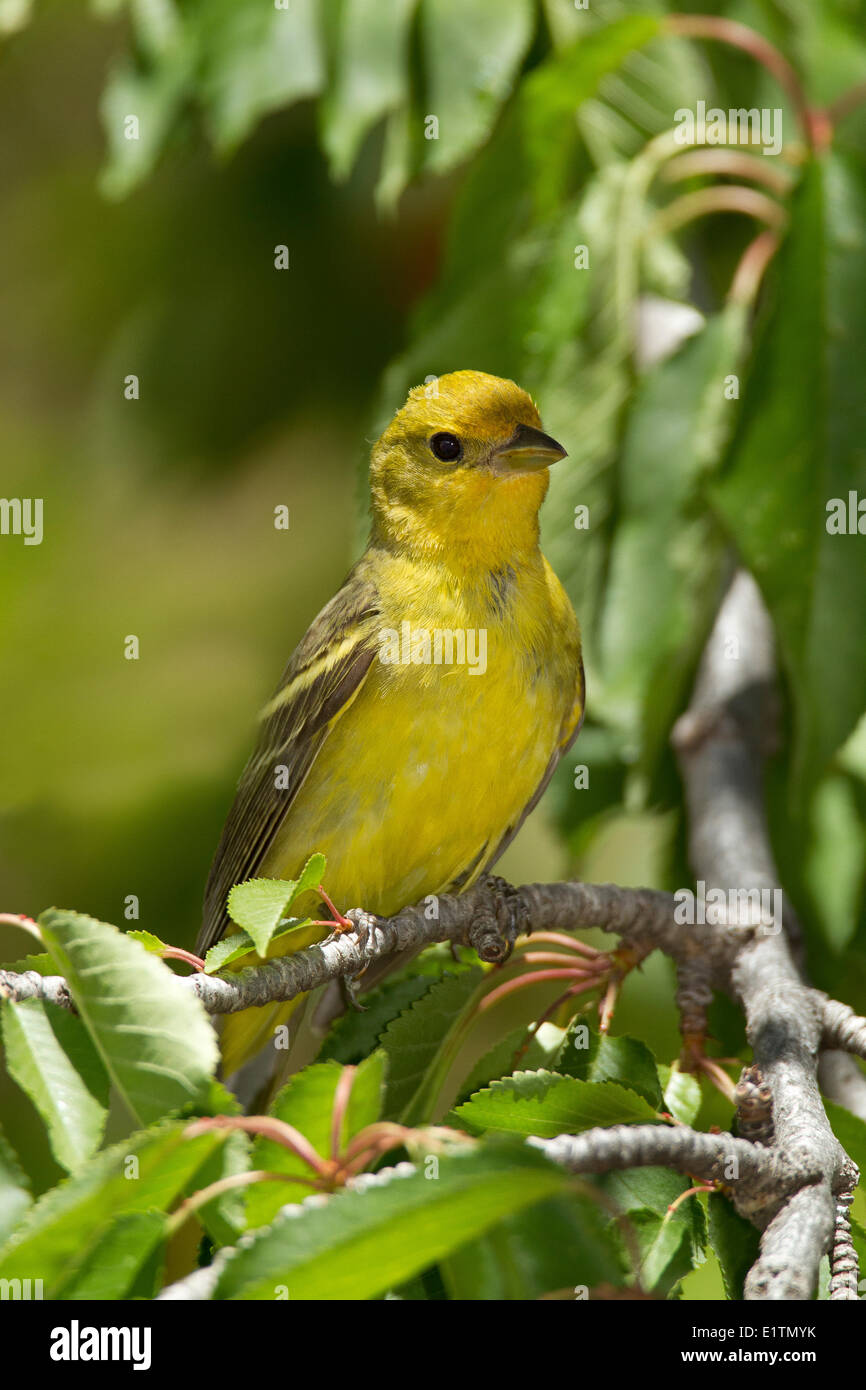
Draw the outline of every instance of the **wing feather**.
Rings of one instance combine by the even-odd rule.
[[[196,950],[201,955],[222,936],[230,921],[226,911],[227,895],[234,884],[255,876],[331,728],[361,688],[377,649],[374,637],[380,603],[375,585],[359,564],[350,574],[341,589],[319,614],[290,659],[275,694],[263,712],[263,722],[258,744],[242,775],[213,861],[205,893],[203,919]],[[278,766],[286,769],[278,787],[275,771]]]

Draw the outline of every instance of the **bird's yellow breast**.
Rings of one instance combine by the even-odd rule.
[[[539,553],[538,562],[518,576],[510,569],[467,585],[436,567],[390,557],[377,577],[382,612],[374,627],[377,654],[355,699],[334,723],[259,872],[267,876],[294,877],[312,850],[326,853],[328,892],[343,907],[360,905],[385,916],[422,897],[466,885],[484,869],[506,831],[516,823],[540,784],[573,710],[579,665],[579,635],[575,616],[557,580]]]

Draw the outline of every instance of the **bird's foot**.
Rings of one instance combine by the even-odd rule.
[[[518,889],[502,877],[491,875],[485,878],[480,885],[491,896],[490,911],[493,926],[499,939],[499,948],[495,955],[479,952],[482,958],[503,965],[511,956],[516,940],[521,936],[530,936],[532,929],[532,923],[528,908]]]
[[[357,977],[351,979],[344,976],[340,978],[340,991],[345,1008],[357,1013],[367,1012],[367,1008],[359,1000],[360,985]]]

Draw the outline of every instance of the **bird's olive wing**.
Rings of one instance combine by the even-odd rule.
[[[229,923],[225,905],[232,885],[255,876],[335,720],[340,716],[360,688],[376,652],[378,597],[375,584],[356,567],[338,592],[317,617],[291,657],[275,695],[262,713],[263,724],[258,744],[243,773],[216,852],[205,893],[203,919],[196,950],[201,955],[221,937]]]

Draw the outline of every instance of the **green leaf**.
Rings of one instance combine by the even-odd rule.
[[[811,892],[811,913],[819,922],[826,945],[841,957],[846,953],[856,932],[860,903],[864,887],[863,864],[866,857],[866,829],[859,809],[855,783],[849,775],[826,777],[816,789],[812,802],[806,856],[803,868],[804,878]]]
[[[866,1174],[866,1123],[846,1108],[824,1098],[824,1107],[833,1132],[845,1151],[857,1166],[862,1174]]]
[[[184,32],[180,30],[172,50],[159,60],[138,66],[127,62],[117,63],[110,71],[100,104],[109,156],[100,181],[101,191],[109,198],[122,198],[152,172],[188,97],[195,59],[194,50]]]
[[[233,1244],[246,1228],[245,1188],[237,1188],[223,1193],[196,1209],[195,1216],[216,1247]],[[199,1191],[224,1178],[251,1170],[252,1139],[246,1133],[229,1130],[224,1144],[209,1157],[195,1175],[195,1190]],[[189,1189],[186,1195],[193,1195]]]
[[[363,1011],[349,1010],[339,1018],[331,1030],[319,1055],[319,1061],[332,1059],[344,1064],[355,1063],[370,1053],[389,1023],[429,990],[432,981],[429,976],[421,974],[397,980],[389,980],[363,997]]]
[[[590,1082],[545,1071],[521,1072],[493,1084],[454,1109],[454,1123],[473,1132],[494,1131],[551,1138],[564,1133],[577,1133],[597,1125],[605,1125],[654,1122],[659,1118],[654,1108],[633,1091],[612,1082]]]
[[[131,939],[136,941],[144,947],[149,953],[160,955],[167,947],[167,943],[164,942],[154,934],[145,930],[134,929],[126,932],[126,935]]]
[[[612,1081],[634,1091],[645,1099],[655,1112],[662,1108],[662,1096],[655,1059],[644,1043],[626,1036],[614,1037],[592,1030],[583,1018],[576,1018],[571,1024],[552,1068],[555,1072],[593,1082]]]
[[[12,1147],[8,1142],[4,1134],[0,1130],[0,1243],[4,1242],[18,1224],[33,1201],[29,1180],[20,1165]]]
[[[42,933],[111,1078],[137,1121],[144,1124],[188,1103],[206,1100],[218,1058],[217,1039],[203,1008],[168,967],[114,927],[73,912],[49,908],[39,919]]]
[[[412,18],[419,0],[393,0],[385,7],[380,0],[353,0],[352,4],[344,6],[338,15],[334,78],[325,99],[322,115],[322,140],[335,178],[343,178],[348,174],[364,137],[387,113],[405,109],[409,95],[409,37]]]
[[[137,1134],[94,1156],[82,1171],[53,1188],[34,1204],[0,1251],[0,1278],[43,1278],[45,1299],[50,1299],[87,1264],[88,1258],[116,1218],[130,1212],[169,1211],[211,1153],[225,1141],[225,1133],[212,1132],[193,1139],[184,1139],[185,1123],[172,1123]]]
[[[695,1076],[682,1071],[678,1068],[659,1064],[658,1069],[659,1078],[662,1084],[664,1109],[683,1124],[693,1124],[701,1108],[702,1096],[700,1085]]]
[[[152,1211],[128,1212],[116,1217],[90,1249],[68,1279],[60,1282],[53,1295],[56,1300],[116,1300],[128,1297],[141,1272],[165,1237],[167,1220],[161,1213]]]
[[[344,1068],[332,1060],[308,1066],[291,1078],[276,1096],[269,1113],[290,1124],[307,1138],[317,1152],[324,1157],[330,1154],[332,1115],[335,1093]],[[378,1119],[383,1096],[386,1062],[385,1054],[381,1051],[373,1054],[357,1068],[341,1132],[341,1148],[361,1129]],[[311,1183],[282,1183],[267,1181],[249,1187],[246,1196],[247,1225],[264,1226],[286,1203],[298,1203],[315,1190]],[[280,1144],[260,1137],[254,1143],[250,1167],[308,1179],[313,1174],[306,1163]]]
[[[486,1234],[455,1251],[440,1265],[451,1300],[472,1301],[533,1300],[562,1289],[591,1288],[604,1282],[617,1286],[623,1284],[623,1263],[618,1244],[598,1204],[590,1195],[574,1194],[547,1199],[522,1214],[506,1217]]]
[[[344,1146],[361,1130],[374,1123],[380,1118],[385,1095],[388,1063],[388,1058],[384,1049],[379,1049],[359,1065],[356,1072],[341,1134],[341,1141]]]
[[[109,1078],[99,1054],[81,1020],[64,1010],[31,998],[20,1003],[4,1001],[0,1010],[7,1068],[11,1077],[29,1097],[46,1125],[52,1152],[60,1165],[70,1171],[77,1169],[99,1147],[105,1127],[109,1097]]]
[[[781,253],[776,282],[776,301],[748,379],[741,424],[728,471],[713,493],[746,564],[757,579],[772,616],[789,682],[795,714],[795,783],[812,788],[834,751],[843,743],[866,707],[866,645],[852,615],[866,610],[866,565],[862,560],[862,535],[829,533],[828,505],[838,498],[846,511],[850,492],[866,497],[866,401],[860,367],[866,352],[866,181],[859,167],[831,154],[807,167],[792,212],[791,229]]]
[[[618,724],[642,751],[642,771],[649,771],[667,747],[671,726],[679,713],[718,601],[726,548],[717,525],[700,500],[700,487],[717,467],[736,418],[736,404],[725,397],[725,378],[737,372],[745,336],[746,314],[742,305],[731,305],[715,317],[675,355],[647,372],[630,402],[618,467],[617,522],[613,535],[599,636],[604,719]]]
[[[427,104],[425,122],[431,115],[438,120],[438,138],[425,138],[425,165],[430,171],[443,172],[467,157],[488,135],[502,103],[509,94],[532,36],[535,18],[533,0],[501,0],[492,8],[488,0],[421,0],[422,47],[426,78],[425,97]]]
[[[436,1096],[452,1059],[453,1049],[446,1044],[453,1041],[484,976],[482,970],[477,967],[454,976],[447,974],[433,984],[423,996],[389,1025],[381,1037],[381,1043],[388,1056],[388,1080],[384,1112],[386,1118],[398,1118],[408,1125],[436,1118],[434,1111]]]
[[[526,1041],[527,1029],[521,1026],[509,1033],[478,1059],[465,1082],[461,1085],[459,1099],[467,1099],[491,1082],[512,1074],[515,1070],[514,1056]],[[519,1069],[529,1071],[545,1068],[555,1070],[554,1059],[560,1051],[563,1043],[565,1031],[550,1023],[544,1023],[533,1036],[526,1050],[518,1060]]]
[[[205,958],[205,973],[214,974],[227,965],[252,953],[258,954],[254,939],[245,931],[238,931],[222,938],[209,949]],[[281,922],[271,935],[266,950],[288,933],[309,925],[310,918],[295,918]],[[238,885],[244,888],[248,885]],[[262,882],[258,880],[250,882]]]
[[[648,1167],[607,1174],[598,1179],[599,1184],[621,1213],[626,1214],[634,1237],[629,1241],[620,1221],[618,1225],[624,1257],[632,1264],[631,1246],[636,1239],[640,1257],[639,1270],[641,1281],[646,1290],[662,1296],[669,1295],[679,1280],[702,1260],[706,1239],[706,1223],[702,1206],[697,1196],[690,1198],[669,1214],[669,1207],[692,1183],[667,1169]]]
[[[218,149],[225,152],[236,148],[264,115],[318,93],[324,80],[324,57],[315,0],[292,0],[288,8],[277,9],[271,0],[204,0],[199,10],[197,31],[201,50],[200,91],[212,135]]]
[[[708,1217],[709,1243],[717,1257],[721,1269],[727,1299],[741,1301],[744,1296],[743,1288],[746,1275],[758,1256],[760,1243],[759,1233],[749,1222],[739,1215],[730,1201],[720,1194],[710,1193],[708,1200]]]
[[[295,899],[321,884],[326,866],[325,856],[314,853],[307,862],[299,878],[295,880],[257,878],[235,885],[228,895],[228,915],[249,935],[259,956],[265,958],[270,941]],[[239,952],[235,949],[221,960],[223,965]],[[305,925],[303,920],[292,925]],[[219,967],[209,966],[210,971]]]
[[[31,971],[43,976],[48,976],[56,973],[56,964],[47,952],[34,955],[29,955],[2,968],[12,973],[24,973]]]
[[[387,371],[378,416],[383,427],[410,388],[429,373],[453,370],[455,362],[475,361],[488,371],[533,385],[545,382],[542,367],[563,344],[573,344],[585,317],[588,295],[585,273],[574,269],[574,242],[584,241],[600,248],[610,244],[610,198],[592,219],[593,235],[575,227],[575,207],[567,197],[578,137],[573,117],[575,108],[594,94],[603,78],[658,31],[655,18],[632,15],[547,60],[527,76],[489,144],[469,170],[456,202],[441,275],[415,316],[409,348]],[[566,421],[574,419],[574,390],[582,390],[582,377],[570,372],[563,384],[563,416]],[[599,406],[597,380],[587,396],[587,403]],[[586,353],[585,372],[592,371],[592,354]]]
[[[346,1191],[332,1196],[323,1207],[294,1207],[276,1217],[272,1225],[252,1237],[224,1268],[213,1297],[220,1299],[273,1299],[278,1288],[287,1288],[289,1297],[307,1300],[353,1300],[377,1297],[434,1263],[506,1216],[567,1189],[569,1176],[526,1146],[496,1145],[438,1159],[438,1177],[429,1179],[408,1165],[381,1173],[360,1191]]]

